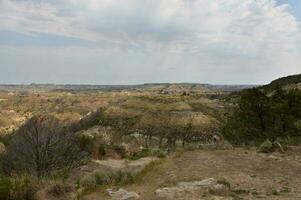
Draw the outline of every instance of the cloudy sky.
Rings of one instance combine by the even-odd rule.
[[[222,84],[256,84],[269,83],[272,79],[282,76],[301,72],[301,1],[297,0],[120,0],[0,0],[0,83],[64,83],[87,84],[131,84],[151,82],[192,82]]]

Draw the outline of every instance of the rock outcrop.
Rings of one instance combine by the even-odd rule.
[[[107,189],[108,194],[111,196],[112,200],[135,200],[139,198],[139,195],[137,193],[130,191],[125,190],[121,188],[119,190],[115,191],[114,191],[111,189]]]
[[[188,199],[193,200],[200,199],[201,195],[202,197],[211,196],[216,196],[225,197],[230,194],[230,189],[228,185],[220,183],[216,180],[217,179],[211,178],[200,181],[188,182],[181,182],[176,185],[178,186],[173,187],[169,187],[158,189],[155,192],[156,199],[161,200],[167,200]],[[225,198],[218,198],[221,199],[227,199]]]

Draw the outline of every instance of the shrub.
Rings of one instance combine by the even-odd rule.
[[[271,194],[276,196],[280,194],[279,193],[277,189],[273,188],[271,193],[273,193]]]
[[[273,143],[269,140],[264,141],[262,144],[261,144],[257,150],[259,153],[270,153],[275,151],[275,149]]]
[[[95,176],[92,173],[91,175],[87,175],[81,178],[79,182],[79,185],[84,188],[87,189],[91,189],[95,188],[97,184]]]
[[[98,185],[117,184],[125,184],[132,183],[134,180],[134,173],[129,170],[124,169],[120,170],[108,169],[97,169],[90,174],[83,177],[79,180],[79,186],[87,190],[93,189]]]
[[[165,152],[159,149],[154,149],[150,150],[150,149],[145,148],[141,150],[132,154],[133,155],[128,156],[127,159],[132,160],[137,160],[144,157],[150,157],[150,156],[154,157],[165,158],[166,156]]]
[[[60,197],[67,194],[67,193],[71,193],[73,190],[72,186],[68,185],[58,182],[52,185],[47,189],[47,193],[54,197]]]
[[[277,150],[283,153],[287,150],[288,150],[288,141],[282,138],[277,138],[276,140],[272,142],[269,140],[264,141],[258,148],[257,151],[261,153],[269,153],[273,152]]]
[[[82,130],[86,130],[96,125],[98,125],[103,118],[103,109],[101,108],[95,111],[96,112],[89,113],[79,121],[72,124],[71,124],[69,128],[71,132],[78,132]]]
[[[287,139],[281,138],[277,138],[274,142],[273,144],[275,148],[276,149],[280,151],[282,153],[283,153],[288,150],[289,146],[288,148],[289,144],[289,140]]]
[[[31,174],[40,178],[60,172],[69,170],[79,164],[84,155],[77,145],[73,133],[69,132],[62,127],[57,119],[51,116],[40,115],[31,118],[16,131],[13,135],[9,145],[7,146],[5,154],[1,160],[1,167],[7,174],[12,173],[16,173],[20,174],[25,172]]]
[[[111,183],[110,182],[110,178],[108,174],[109,173],[107,173],[103,170],[99,169],[93,172],[93,176],[95,177],[96,183],[98,185],[102,185]]]
[[[166,153],[163,151],[159,149],[154,149],[156,150],[152,150],[152,156],[154,156],[160,158],[165,158],[166,157]]]
[[[128,184],[133,182],[134,180],[134,175],[131,171],[127,170],[118,170],[114,178],[115,183],[118,184]]]
[[[132,160],[137,160],[141,158],[150,156],[151,155],[151,151],[148,149],[145,148],[137,152],[135,152],[131,155],[127,157],[127,159]]]
[[[105,145],[101,144],[98,146],[98,154],[102,156],[105,156],[106,154]]]
[[[24,200],[24,199],[28,200],[32,200],[36,197],[34,197],[37,190],[37,184],[32,178],[24,176],[20,177],[7,177],[1,176],[0,179],[0,199],[3,200]]]
[[[94,139],[93,135],[92,135],[88,133],[82,132],[80,132],[76,134],[76,139],[77,143],[80,148],[81,149],[86,151],[91,152],[93,145],[93,139]]]
[[[299,121],[301,117],[301,90],[292,90],[288,91],[284,90],[279,87],[274,92],[272,95],[268,95],[258,89],[250,89],[242,91],[238,102],[238,106],[234,111],[231,117],[227,121],[223,129],[223,134],[224,138],[234,144],[238,145],[245,144],[249,145],[261,143],[268,139],[274,141],[278,138],[300,138],[300,123]]]
[[[125,184],[133,182],[134,178],[134,174],[129,170],[125,169],[116,170],[112,169],[100,169],[96,170],[90,175],[94,176],[99,185],[110,184],[114,183],[115,184]]]

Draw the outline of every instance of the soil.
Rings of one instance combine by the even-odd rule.
[[[116,187],[114,188],[123,188],[129,191],[134,191],[140,195],[140,199],[147,200],[151,200],[155,199],[154,192],[156,189],[169,186],[173,186],[182,181],[190,181],[201,180],[211,178],[223,179],[231,184],[231,195],[226,199],[272,199],[297,200],[301,199],[301,148],[292,148],[284,154],[279,153],[265,154],[260,154],[253,150],[238,149],[230,150],[202,150],[190,151],[179,153],[171,158],[167,158],[160,164],[156,165],[149,169],[145,173],[140,175],[134,184]],[[84,197],[84,200],[110,199],[106,193],[104,186]]]

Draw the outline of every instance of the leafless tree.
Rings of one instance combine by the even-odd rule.
[[[55,118],[51,116],[35,116],[30,119],[15,132],[8,146],[3,164],[6,171],[12,173],[21,173],[25,172],[41,177],[60,171],[69,170],[80,162],[84,154],[78,149],[73,133],[68,130],[61,127],[59,121]]]

